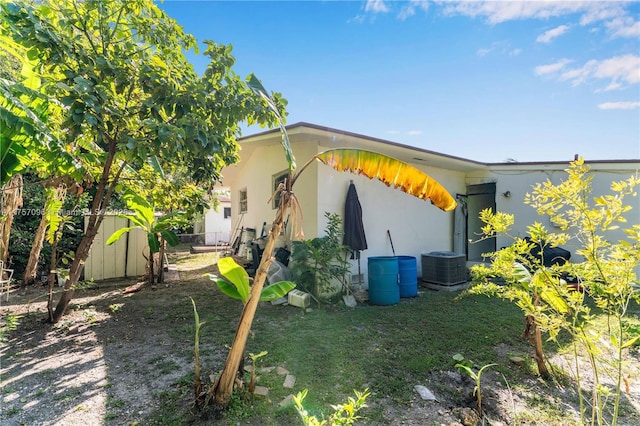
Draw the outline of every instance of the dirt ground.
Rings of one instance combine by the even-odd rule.
[[[12,290],[8,304],[3,300],[2,313],[22,314],[19,332],[10,334],[0,350],[0,374],[2,378],[0,424],[8,426],[27,425],[123,425],[170,424],[157,419],[153,414],[161,412],[159,392],[171,388],[193,369],[191,348],[180,338],[164,332],[162,321],[171,321],[172,315],[162,315],[164,307],[179,298],[186,298],[196,290],[188,281],[183,283],[170,282],[153,290],[148,289],[130,294],[122,294],[125,287],[136,282],[105,283],[76,294],[70,311],[56,327],[43,323],[46,316],[46,302],[41,288],[31,288],[26,291]],[[410,405],[398,406],[391,401],[368,399],[369,406],[382,406],[388,425],[438,425],[455,426],[476,424],[472,409],[452,397],[463,389],[471,402],[474,384],[469,378],[452,371],[433,372],[426,385],[438,396],[438,401],[424,401],[417,395]],[[483,381],[485,424],[500,425],[544,425],[549,421],[526,413],[530,402],[546,384],[533,378],[516,389],[505,387],[497,374],[488,370]],[[620,419],[620,425],[640,425],[640,384],[636,378],[629,378],[628,393],[623,397],[628,405]],[[563,413],[572,412],[577,416],[576,407],[565,405],[566,395],[574,390],[560,386],[557,391],[544,390],[545,403]],[[227,348],[216,348],[221,361],[226,356]],[[191,394],[190,383],[182,383],[184,394]],[[495,348],[504,355],[510,348]],[[578,424],[564,421],[559,424]]]

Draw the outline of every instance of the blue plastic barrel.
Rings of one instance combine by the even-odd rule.
[[[399,272],[399,289],[401,298],[417,297],[417,262],[416,257],[410,256],[398,256]]]
[[[395,256],[379,256],[368,258],[369,303],[376,305],[390,305],[398,303],[400,298],[399,277],[399,269],[398,258]]]

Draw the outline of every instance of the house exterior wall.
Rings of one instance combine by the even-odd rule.
[[[226,181],[231,190],[232,208],[232,233],[239,227],[256,229],[256,235],[259,236],[265,221],[269,227],[275,218],[276,210],[270,200],[273,194],[273,176],[289,169],[281,144],[266,144],[256,148],[249,157],[243,157],[241,163],[233,167],[239,168],[234,175],[238,177],[231,181]],[[316,235],[317,188],[314,184],[315,180],[313,178],[317,165],[313,163],[304,173],[295,185],[294,191],[302,206],[304,214],[303,228],[305,235]],[[299,165],[303,163],[304,159],[312,156],[311,152],[315,153],[315,148],[307,145],[298,138],[292,138],[291,143]],[[246,213],[240,214],[239,194],[240,190],[247,190],[248,208]]]
[[[393,255],[387,231],[391,234],[396,255],[416,256],[418,276],[422,276],[421,254],[436,251],[453,251],[454,212],[442,212],[430,203],[386,187],[382,182],[349,173],[340,173],[315,161],[302,174],[294,188],[303,210],[303,228],[306,239],[322,235],[327,223],[324,212],[343,213],[349,181],[354,181],[363,211],[363,220],[369,248],[361,254],[360,271],[364,276],[364,286],[367,282],[367,257]],[[436,179],[453,195],[466,194],[468,186],[492,182],[496,185],[496,210],[515,215],[513,235],[524,236],[528,226],[537,221],[552,226],[548,219],[541,217],[530,207],[523,203],[525,195],[535,183],[541,183],[549,179],[556,184],[566,177],[568,163],[516,163],[484,164],[328,128],[302,123],[289,127],[289,138],[299,168],[316,153],[332,148],[345,147],[369,150],[385,154],[409,163]],[[276,212],[267,201],[272,195],[272,176],[286,169],[287,165],[282,151],[279,132],[266,132],[242,140],[241,162],[224,184],[231,187],[232,208],[234,229],[238,222],[238,190],[247,188],[249,199],[249,208],[243,219],[242,226],[255,228],[259,235],[263,221],[271,224]],[[593,174],[593,195],[607,194],[612,181],[625,179],[638,172],[638,163],[596,161],[590,166]],[[628,218],[629,225],[640,223],[640,202],[637,197]],[[512,243],[511,239],[500,236],[495,243],[498,249]],[[578,242],[571,242],[566,248],[577,258]],[[607,236],[613,241],[624,237],[623,231],[614,231]],[[352,274],[358,274],[358,262],[352,259]],[[475,240],[474,230],[468,230],[468,240]]]
[[[550,181],[554,184],[558,184],[567,179],[567,174],[565,170],[569,167],[569,162],[565,164],[517,164],[494,165],[486,172],[469,173],[466,180],[468,185],[487,182],[496,182],[496,202],[498,211],[514,215],[514,224],[511,235],[522,237],[526,235],[528,226],[538,221],[553,232],[555,228],[547,216],[541,216],[530,206],[523,203],[527,193],[531,193],[535,184]],[[637,173],[638,169],[632,164],[603,163],[590,165],[590,175],[593,177],[591,199],[596,196],[611,194],[611,182],[625,180]],[[633,201],[632,209],[627,215],[627,226],[640,223],[640,198],[634,198],[628,197],[627,202]],[[572,260],[579,261],[583,260],[575,253],[581,246],[580,242],[574,239],[562,247],[572,252]],[[621,239],[627,239],[623,229],[606,232],[606,236],[608,240],[616,242]],[[507,237],[500,236],[497,240],[497,248],[505,247],[513,242]],[[510,194],[509,198],[503,195],[507,190]]]
[[[349,173],[341,173],[316,161],[310,164],[297,181],[294,188],[303,212],[303,231],[306,238],[322,236],[327,223],[324,213],[329,212],[343,215],[347,189],[351,178],[355,183],[363,210],[363,218],[369,249],[362,253],[361,268],[366,283],[366,258],[372,256],[392,255],[393,251],[387,235],[387,229],[391,234],[396,254],[416,257],[418,274],[421,274],[421,254],[433,251],[447,251],[452,250],[453,212],[444,212],[429,203],[385,186],[382,182]],[[266,144],[256,148],[248,158],[243,158],[235,180],[230,182],[233,202],[233,224],[237,223],[239,190],[246,188],[249,200],[248,210],[243,219],[242,226],[256,228],[258,235],[265,220],[269,225],[275,217],[275,211],[267,201],[271,195],[272,176],[286,169],[287,165],[280,144]],[[320,144],[314,137],[306,135],[290,135],[290,142],[299,168],[314,155],[329,148]],[[441,183],[451,192],[464,192],[465,182],[463,173],[434,168],[426,169],[418,164],[412,164]],[[358,274],[357,262],[352,260],[352,274]]]
[[[224,207],[231,207],[231,201],[220,201],[218,211],[212,208],[207,211],[204,218],[205,245],[216,245],[222,243],[229,242],[231,230],[231,217],[225,218],[224,215]]]
[[[318,229],[323,231],[328,223],[324,215],[324,211],[335,212],[343,215],[346,196],[350,181],[353,180],[363,212],[363,222],[368,245],[368,249],[362,252],[360,269],[364,279],[365,286],[368,281],[367,266],[367,258],[377,256],[401,255],[416,257],[416,265],[418,276],[422,276],[421,254],[436,251],[452,251],[453,212],[444,212],[430,203],[407,194],[397,189],[390,188],[376,179],[371,180],[364,176],[355,175],[351,173],[340,173],[329,167],[321,166],[318,173],[318,189],[319,200],[318,217]],[[464,174],[435,168],[426,169],[417,164],[412,164],[442,184],[451,193],[464,190]],[[351,260],[352,275],[356,275],[358,271],[357,261]],[[386,231],[388,230],[391,236],[393,247]]]

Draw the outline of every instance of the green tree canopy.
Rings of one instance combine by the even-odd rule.
[[[207,40],[204,54],[211,60],[203,75],[198,75],[184,54],[191,49],[197,52],[196,40],[149,0],[44,0],[37,3],[24,1],[8,2],[0,6],[0,34],[26,51],[25,63],[30,62],[41,83],[40,91],[60,105],[60,116],[49,124],[48,130],[58,136],[69,151],[77,152],[83,162],[95,165],[95,193],[85,237],[80,245],[54,319],[59,320],[71,298],[71,289],[76,283],[105,211],[124,171],[140,169],[146,164],[178,165],[190,171],[192,181],[207,186],[220,178],[221,168],[238,160],[237,138],[241,131],[240,123],[270,125],[278,122],[276,116],[231,68],[235,61],[230,48]],[[286,103],[278,94],[274,94],[279,109]]]

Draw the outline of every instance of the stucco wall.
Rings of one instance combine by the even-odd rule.
[[[568,178],[565,170],[570,164],[565,165],[555,164],[493,166],[489,172],[483,173],[472,173],[467,176],[467,183],[479,183],[483,181],[496,181],[496,201],[498,211],[514,215],[515,222],[511,234],[517,236],[525,236],[529,225],[538,222],[553,231],[555,228],[547,216],[541,216],[530,206],[523,203],[527,193],[531,193],[535,184],[544,182],[548,180],[557,185]],[[638,171],[615,165],[602,165],[594,164],[589,175],[593,176],[591,199],[596,196],[611,194],[611,182],[627,179]],[[627,215],[627,226],[640,223],[640,199],[629,197],[627,203],[633,202],[632,209]],[[571,251],[573,260],[582,261],[575,251],[582,245],[575,238],[563,247]],[[613,242],[626,238],[623,229],[606,232],[606,238]],[[506,237],[499,237],[497,241],[497,248],[503,247],[510,244],[511,240]],[[502,195],[509,190],[509,198]]]
[[[369,248],[362,253],[361,268],[366,280],[367,257],[393,254],[386,230],[391,233],[396,255],[416,256],[418,273],[421,277],[421,254],[433,251],[449,251],[453,249],[454,212],[445,213],[429,203],[389,188],[379,181],[348,173],[340,173],[327,166],[314,161],[296,183],[294,190],[302,206],[304,218],[304,234],[308,239],[322,234],[326,224],[325,211],[342,213],[349,182],[353,178],[363,209],[363,217]],[[315,154],[328,148],[347,147],[376,151],[407,161],[440,182],[452,194],[466,194],[467,186],[493,182],[496,186],[496,210],[515,214],[514,235],[525,235],[528,226],[537,221],[551,227],[548,218],[538,216],[535,210],[523,203],[525,195],[535,183],[547,180],[558,183],[565,178],[569,163],[511,163],[490,165],[441,155],[383,141],[330,129],[299,125],[292,127],[289,136],[299,168]],[[233,229],[238,226],[238,191],[244,188],[248,190],[249,208],[240,225],[256,228],[258,234],[264,221],[270,224],[275,216],[275,212],[268,200],[272,193],[272,176],[287,168],[278,133],[272,132],[252,137],[243,142],[242,160],[225,184],[232,188]],[[608,193],[611,181],[624,179],[636,172],[637,163],[617,163],[598,162],[592,166],[594,195]],[[640,223],[640,202],[635,198],[635,205],[628,218],[629,224]],[[512,240],[500,236],[496,242],[497,249],[510,244]],[[612,241],[624,237],[623,231],[614,231],[607,235]],[[578,244],[571,242],[566,248],[575,254]],[[352,273],[357,274],[357,262],[352,260]],[[469,230],[469,239],[474,240],[473,230]]]
[[[325,211],[336,212],[343,215],[346,196],[350,180],[354,181],[363,212],[363,221],[369,248],[361,253],[361,270],[367,283],[367,258],[374,256],[392,256],[394,248],[396,255],[416,256],[418,276],[422,276],[421,265],[421,254],[433,251],[452,251],[453,212],[445,212],[434,206],[428,201],[421,200],[396,189],[390,188],[376,179],[371,180],[366,177],[348,173],[340,173],[327,166],[320,165],[318,171],[318,227],[321,235],[326,226]],[[417,164],[412,164],[439,182],[453,195],[458,191],[464,191],[464,174],[435,168],[425,168]],[[352,260],[352,274],[357,274],[357,262]],[[391,234],[393,250],[387,234],[387,230]]]

